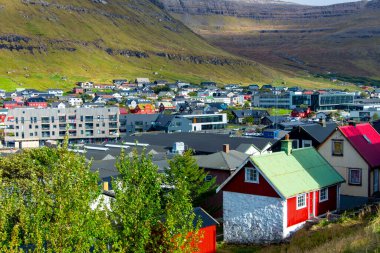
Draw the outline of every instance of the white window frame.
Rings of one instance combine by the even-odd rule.
[[[343,156],[344,154],[344,142],[343,140],[339,140],[336,139],[332,140],[332,156]],[[342,150],[341,154],[337,154],[335,153],[334,144],[336,142],[341,142],[342,146]]]
[[[348,168],[348,185],[357,186],[361,186],[362,184],[362,169],[358,168]],[[352,171],[355,170],[359,171],[360,175],[360,182],[358,183],[352,183],[351,178],[351,171]]]
[[[319,190],[319,202],[323,202],[328,201],[328,188],[326,187],[327,188],[323,188]],[[325,198],[322,199],[322,191],[325,191]]]
[[[296,210],[297,210],[301,209],[306,208],[307,204],[307,198],[306,193],[302,193],[304,194],[298,194],[296,198]],[[303,197],[304,199],[304,204],[301,206],[299,206],[299,198],[300,198]]]
[[[254,167],[246,167],[245,170],[245,182],[250,183],[254,183],[258,184],[259,182],[259,174],[258,170]],[[249,171],[252,170],[256,172],[256,179],[252,180],[249,178],[248,177],[248,171]]]
[[[302,140],[302,147],[305,148],[305,144],[309,144],[310,146],[307,147],[312,147],[312,141],[310,140]]]

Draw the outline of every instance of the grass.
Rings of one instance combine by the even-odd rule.
[[[62,88],[69,91],[77,81],[109,82],[113,79],[121,78],[132,79],[139,77],[148,77],[152,79],[165,79],[169,81],[180,80],[198,84],[202,81],[215,81],[222,84],[239,83],[246,85],[253,83],[261,84],[286,82],[288,86],[295,85],[306,87],[334,87],[334,84],[316,78],[312,80],[304,77],[300,77],[277,71],[252,61],[250,65],[244,64],[223,65],[203,64],[195,64],[184,61],[172,60],[155,56],[155,53],[160,52],[186,56],[198,56],[242,61],[248,61],[233,55],[211,45],[182,24],[171,17],[147,0],[131,1],[126,4],[124,0],[109,1],[107,5],[99,5],[90,1],[58,0],[53,2],[65,5],[79,6],[90,10],[99,9],[105,12],[122,15],[128,19],[111,18],[95,13],[79,13],[52,7],[43,7],[36,5],[27,5],[19,1],[0,0],[2,23],[0,27],[0,35],[14,34],[28,37],[32,39],[29,43],[24,42],[12,43],[24,46],[44,46],[49,50],[40,52],[34,50],[32,54],[25,50],[11,51],[0,49],[0,88],[8,90],[25,87],[41,89],[50,88]],[[151,56],[147,59],[134,57],[112,56],[106,53],[104,48],[110,48],[122,50],[126,49],[146,52]],[[74,52],[63,51],[59,48],[76,48]],[[1,40],[2,44],[13,44]]]
[[[334,222],[330,222],[325,220],[309,229],[304,228],[298,231],[292,238],[289,243],[285,243],[277,245],[227,245],[222,243],[218,244],[218,253],[232,253],[255,252],[271,253],[280,252],[298,253],[301,252],[322,253],[345,252],[379,252],[380,248],[380,214],[379,210],[374,214],[368,209],[362,211],[358,216],[344,215],[338,220]]]
[[[154,55],[161,52],[185,56],[194,56],[211,58],[228,59],[232,61],[247,61],[212,46],[181,23],[172,18],[153,4],[149,0],[131,1],[127,4],[122,0],[111,1],[106,5],[100,5],[87,1],[61,0],[53,1],[57,4],[78,6],[92,10],[100,9],[105,12],[124,16],[128,19],[110,18],[97,13],[79,13],[52,7],[43,7],[36,5],[27,5],[17,1],[0,0],[2,23],[0,27],[0,35],[14,34],[31,38],[29,42],[10,43],[4,40],[0,42],[8,45],[12,44],[38,47],[42,45],[49,50],[40,52],[34,49],[33,54],[26,50],[12,51],[0,49],[0,87],[8,90],[23,87],[39,88],[56,87],[71,89],[76,81],[110,82],[112,79],[121,78],[133,79],[140,76],[148,77],[152,79],[166,79],[170,81],[180,80],[196,83],[207,80],[223,83],[243,82],[244,83],[261,82],[265,83],[285,75],[253,62],[249,64],[220,65],[191,63],[187,61],[170,60]],[[134,50],[147,53],[151,56],[146,59],[142,58],[121,56],[111,56],[105,52],[105,48],[112,48],[116,50]],[[76,48],[74,52],[65,51],[60,48]]]

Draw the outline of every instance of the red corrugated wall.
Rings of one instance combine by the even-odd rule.
[[[318,216],[326,213],[329,211],[333,211],[337,209],[337,187],[339,186],[333,186],[328,188],[328,200],[323,202],[319,202],[319,191],[316,191],[316,216]]]
[[[216,251],[216,225],[212,225],[214,226],[211,226],[200,229],[200,233],[203,233],[203,237],[201,238],[199,243],[198,245],[199,251],[196,253],[215,253]]]

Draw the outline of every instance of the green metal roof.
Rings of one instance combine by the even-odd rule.
[[[253,162],[276,189],[283,197],[288,198],[304,192],[308,192],[343,182],[344,182],[344,178],[312,147],[310,148],[294,149],[290,155],[288,155],[284,152],[276,152],[271,154],[259,156],[252,156],[251,159]]]

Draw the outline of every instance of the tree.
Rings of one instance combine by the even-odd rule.
[[[235,117],[231,110],[227,110],[223,112],[227,114],[227,116],[228,122],[230,123],[234,121]]]
[[[254,118],[251,116],[247,116],[249,117],[245,117],[243,120],[243,123],[246,124],[253,124],[254,122]]]
[[[375,121],[379,119],[379,117],[378,113],[374,113],[373,117],[372,115],[372,120]]]
[[[116,166],[121,175],[114,181],[115,189],[115,199],[111,204],[112,213],[110,215],[114,225],[114,239],[113,247],[115,251],[124,252],[191,252],[193,249],[192,241],[196,240],[198,234],[197,227],[194,228],[193,224],[194,216],[190,199],[190,193],[187,183],[179,179],[173,184],[169,184],[163,175],[158,173],[158,168],[144,152],[139,156],[135,150],[130,158],[122,153]]]
[[[157,86],[152,88],[155,94],[158,94],[162,91],[171,91],[170,87],[166,85],[164,86]]]
[[[243,107],[245,109],[249,109],[251,106],[251,102],[247,101],[245,101]]]
[[[190,92],[189,91],[188,96],[192,97],[196,97],[197,96],[197,92],[191,91],[193,92]]]
[[[0,252],[16,252],[19,247],[26,248],[35,252],[87,252],[92,248],[96,251],[102,251],[106,250],[111,227],[105,212],[94,206],[92,210],[91,206],[101,193],[98,183],[98,176],[90,171],[83,157],[67,150],[67,139],[64,146],[54,149],[45,147],[40,149],[26,150],[19,154],[0,159],[0,169],[2,176],[0,194],[2,210],[0,217]]]
[[[171,160],[169,160],[169,167],[165,169],[165,170],[169,184],[173,185],[178,184],[178,181],[185,181],[188,185],[188,189],[190,192],[191,200],[194,206],[198,206],[203,203],[206,198],[212,194],[214,194],[216,189],[216,181],[215,177],[208,181],[205,180],[208,173],[201,169],[199,167],[194,157],[192,157],[192,150],[188,150],[182,155],[177,155]]]

